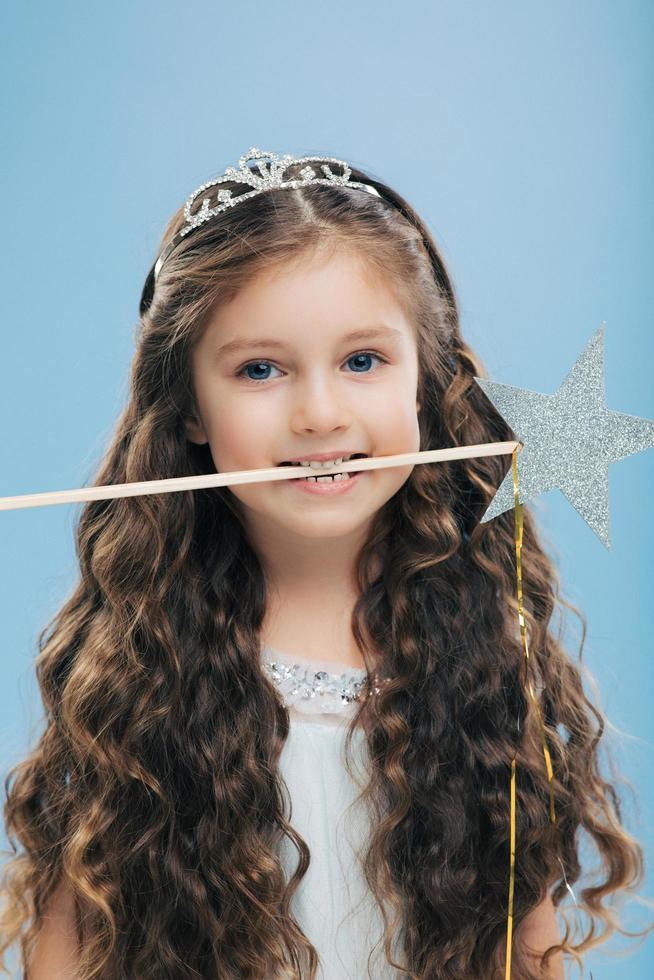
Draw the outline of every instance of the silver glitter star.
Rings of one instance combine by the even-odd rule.
[[[654,446],[654,421],[608,410],[605,405],[604,378],[604,323],[590,340],[554,396],[543,394],[479,378],[475,380],[511,428],[524,447],[517,455],[520,503],[524,503],[538,495],[554,488],[559,488],[605,546],[610,551],[609,490],[608,465]],[[514,506],[513,478],[510,468],[480,522],[485,523]]]

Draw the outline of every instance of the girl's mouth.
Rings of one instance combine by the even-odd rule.
[[[349,471],[335,474],[320,476],[322,475],[304,477],[303,480],[297,482],[307,482],[323,484],[348,481],[347,480],[359,475],[360,470],[355,472]]]
[[[302,492],[318,495],[333,496],[351,491],[366,474],[361,471],[315,477],[311,476],[287,481]]]
[[[301,491],[322,495],[333,495],[348,491],[358,482],[364,473],[360,471],[349,471],[334,474],[322,475],[318,472],[314,475],[287,481],[288,483],[295,484]],[[356,458],[364,458],[365,454],[357,453],[351,456],[349,461]],[[295,465],[293,464],[279,464],[283,465]]]

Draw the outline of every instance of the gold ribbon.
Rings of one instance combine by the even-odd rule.
[[[514,492],[516,563],[518,614],[522,644],[526,664],[528,668],[529,654],[526,626],[523,608],[522,571],[523,506],[519,501],[519,486],[517,464],[517,447],[512,454],[512,469]],[[515,810],[516,788],[516,756],[511,762],[510,807],[510,874],[508,904],[505,980],[510,980],[513,924],[513,904],[515,884]],[[544,726],[538,702],[530,679],[527,676],[527,687],[536,711],[548,778],[550,799],[549,816],[552,826],[556,830],[556,818],[554,805],[553,774],[551,759],[546,739]]]

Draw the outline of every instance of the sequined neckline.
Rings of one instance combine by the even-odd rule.
[[[262,663],[279,689],[287,706],[293,705],[299,710],[307,713],[337,711],[359,699],[361,690],[366,683],[367,671],[363,668],[349,667],[339,672],[326,669],[327,665],[318,663],[306,658],[295,657],[283,651],[264,645],[262,649]]]

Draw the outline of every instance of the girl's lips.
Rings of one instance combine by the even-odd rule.
[[[299,478],[285,482],[296,485],[302,492],[318,495],[326,496],[339,495],[351,491],[365,474],[362,470],[358,472],[350,472],[348,478],[337,480],[325,480],[319,481],[303,478]]]

